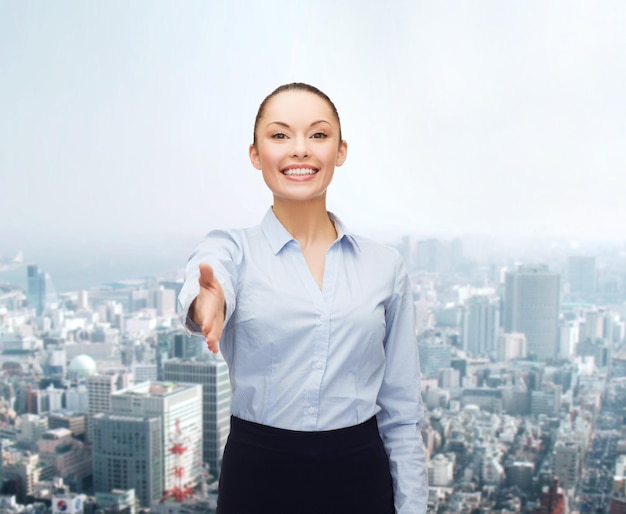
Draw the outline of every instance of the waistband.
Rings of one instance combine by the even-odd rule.
[[[375,442],[380,444],[380,437],[375,416],[360,424],[348,427],[331,430],[319,431],[298,431],[278,428],[244,420],[231,415],[231,429],[229,437],[229,441],[245,444],[273,451],[308,453],[331,452],[349,449]]]

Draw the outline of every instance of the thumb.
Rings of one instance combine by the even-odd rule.
[[[199,280],[201,287],[210,287],[214,279],[214,275],[213,268],[209,264],[205,263],[200,263],[199,266],[200,275]]]

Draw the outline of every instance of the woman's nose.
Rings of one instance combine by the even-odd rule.
[[[309,154],[308,145],[308,141],[306,137],[295,137],[292,151],[293,155],[300,158],[307,157]]]

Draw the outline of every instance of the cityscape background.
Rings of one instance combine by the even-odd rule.
[[[199,2],[0,2],[0,513],[104,514],[110,512],[211,512],[229,415],[229,388],[225,364],[183,331],[174,308],[183,265],[194,246],[211,228],[257,225],[272,199],[247,157],[254,116],[261,99],[281,82],[303,81],[319,86],[336,102],[350,150],[347,163],[335,173],[328,206],[356,232],[396,246],[411,271],[426,418],[422,430],[429,460],[429,512],[531,513],[626,512],[626,205],[620,198],[625,187],[626,141],[626,5],[618,1],[436,2],[317,1],[285,2],[266,0],[246,3]]]

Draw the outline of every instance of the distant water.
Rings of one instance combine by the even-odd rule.
[[[58,249],[30,249],[24,252],[24,263],[39,265],[40,269],[49,274],[57,292],[61,293],[93,288],[121,280],[154,277],[172,277],[181,273],[191,252],[198,241],[160,246],[136,243],[112,246],[100,245],[97,249],[92,245],[76,248]],[[22,287],[26,287],[26,266],[24,265],[21,269],[0,273],[0,281],[10,282]]]
[[[92,288],[104,285],[108,283],[124,280],[141,278],[158,277],[182,272],[185,264],[185,260],[170,259],[149,255],[143,256],[135,255],[117,259],[99,260],[95,258],[87,262],[73,262],[70,258],[49,262],[42,268],[50,274],[56,290],[60,293]]]

